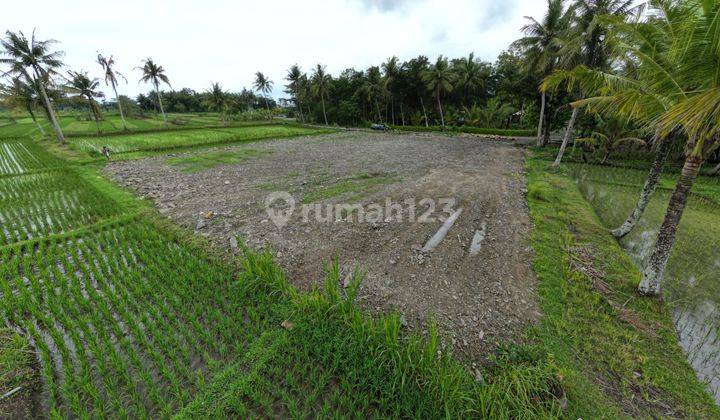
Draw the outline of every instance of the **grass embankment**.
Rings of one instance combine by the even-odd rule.
[[[565,373],[563,382],[570,404],[570,411],[584,417],[614,417],[623,413],[635,416],[665,417],[672,416],[707,418],[720,416],[720,412],[695,376],[677,342],[677,338],[666,307],[655,300],[639,297],[635,292],[640,276],[636,267],[603,225],[583,197],[574,181],[564,173],[549,171],[549,161],[531,157],[527,162],[528,178],[528,200],[535,229],[531,242],[536,254],[534,265],[539,281],[540,302],[544,316],[537,330],[537,337],[552,354]]]
[[[291,125],[265,125],[235,128],[219,128],[136,134],[101,137],[92,137],[74,138],[70,140],[70,146],[79,150],[95,154],[99,154],[103,146],[107,146],[113,154],[120,154],[132,152],[145,152],[162,151],[239,142],[267,139],[277,137],[289,137],[334,132],[332,129],[320,129]]]
[[[392,130],[418,132],[433,132],[456,133],[463,133],[485,135],[511,137],[530,137],[534,135],[534,130],[528,129],[505,129],[483,128],[468,126],[446,126],[443,130],[443,126],[391,126]]]
[[[709,301],[720,307],[720,285],[717,280],[720,275],[720,180],[716,177],[700,177],[695,184],[677,234],[676,241],[666,269],[664,287],[665,302],[672,306],[690,307]],[[570,172],[577,181],[584,196],[593,206],[606,227],[618,227],[633,209],[642,188],[647,171],[627,169],[617,169],[583,165],[570,165]],[[659,189],[653,196],[636,229],[621,241],[638,265],[642,265],[649,256],[659,227],[663,220],[672,190],[677,178],[676,174],[667,174],[662,177]]]

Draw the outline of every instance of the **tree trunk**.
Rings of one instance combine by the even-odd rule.
[[[603,157],[600,163],[602,165],[606,164],[610,153],[609,150],[605,150]]]
[[[401,120],[402,126],[405,126],[405,119],[404,117],[403,104],[401,99],[400,106],[400,110]]]
[[[713,168],[711,172],[711,175],[720,175],[720,163],[718,163],[718,165]]]
[[[167,121],[165,113],[163,107],[161,98],[161,94],[159,90],[159,88],[156,84],[156,92],[158,100],[158,102],[161,113],[162,114],[165,125],[167,125]]]
[[[44,84],[41,80],[39,72],[35,69],[36,80],[36,84],[40,87],[41,95],[45,103],[47,112],[54,130],[56,134],[57,138],[61,143],[65,143],[65,138],[60,126],[58,122],[46,91]]]
[[[395,125],[396,125],[395,115],[394,110],[394,99],[395,98],[391,97],[391,110],[392,124]]]
[[[94,120],[95,120],[96,126],[97,134],[99,137],[101,133],[101,129],[98,115],[99,113],[92,99],[89,99],[89,107]]]
[[[670,200],[664,220],[660,228],[653,253],[643,272],[643,277],[638,287],[638,291],[644,295],[660,296],[661,290],[661,282],[674,241],[681,218],[687,202],[690,191],[702,165],[702,159],[691,155],[686,159],[679,179]]]
[[[571,117],[568,123],[560,149],[556,158],[552,166],[553,167],[559,167],[565,150],[571,136],[573,132],[573,127],[579,111],[579,108],[575,107],[572,112]]]
[[[422,96],[420,96],[420,100],[421,106],[423,110],[424,119],[425,123],[425,127],[427,127],[429,126],[427,114],[426,110]]]
[[[327,127],[328,123],[327,117],[326,115],[326,111],[325,106],[324,99],[321,95],[321,101],[323,113],[325,124]]]
[[[298,111],[300,115],[301,123],[305,123],[303,114],[302,109],[301,103],[300,103],[299,99],[296,98],[297,105]]]
[[[269,102],[267,97],[265,97],[266,107],[268,111],[269,115],[269,120],[273,121],[272,120],[272,112],[270,111]]]
[[[42,126],[36,118],[36,117],[33,111],[32,112],[32,108],[28,103],[27,105],[27,109],[33,121],[37,126],[43,138],[46,134]]]
[[[437,96],[437,101],[439,109],[441,120],[441,125],[443,129],[443,132],[445,129],[445,125],[443,111],[440,99],[440,95],[438,91]]]
[[[543,136],[543,126],[545,110],[546,94],[543,90],[541,97],[541,107],[537,135],[537,146],[544,147]]]
[[[120,115],[122,124],[123,124],[123,129],[124,131],[128,131],[128,130],[122,107],[121,102],[114,83],[112,83],[112,87],[114,92]]]
[[[375,101],[377,114],[378,118],[378,122],[382,124],[383,121],[381,112],[379,107],[379,103],[376,97]]]
[[[673,138],[672,136],[661,140],[654,161],[651,167],[649,175],[645,183],[640,196],[632,213],[621,226],[611,231],[614,237],[620,239],[629,233],[635,226],[643,214],[658,183],[667,157],[669,153]]]

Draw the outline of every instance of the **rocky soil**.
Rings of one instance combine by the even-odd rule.
[[[161,213],[236,252],[236,237],[256,249],[271,248],[295,285],[304,290],[322,283],[324,267],[337,257],[345,280],[353,270],[365,271],[358,302],[367,309],[383,312],[398,310],[409,328],[424,330],[431,316],[452,343],[455,353],[480,364],[500,340],[518,340],[520,330],[538,319],[535,278],[530,265],[532,257],[528,242],[531,226],[524,196],[523,150],[503,142],[484,139],[425,135],[348,132],[323,136],[272,140],[219,149],[231,154],[251,151],[263,153],[243,153],[248,159],[195,172],[183,171],[182,166],[168,164],[168,159],[201,155],[207,151],[108,164],[107,175],[153,201]],[[314,206],[341,203],[361,204],[369,216],[374,202],[384,208],[387,199],[402,205],[401,221],[396,217],[366,217],[363,221],[316,220],[313,206],[304,218],[300,207],[304,201]],[[266,210],[265,202],[270,192],[285,191],[295,200],[295,209],[286,225],[278,228]],[[421,247],[437,232],[451,211],[462,208],[462,212],[442,242],[433,251],[423,252]],[[290,208],[277,199],[272,206],[279,212]],[[456,202],[447,209],[437,201],[446,197]],[[410,201],[416,203],[415,220],[409,220]],[[474,237],[480,251],[468,252]],[[430,213],[429,221],[419,222],[420,214]],[[434,209],[428,208],[429,199],[438,203]]]

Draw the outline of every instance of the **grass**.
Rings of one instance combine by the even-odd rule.
[[[17,175],[56,167],[60,165],[60,161],[45,151],[35,143],[29,141],[17,140],[11,141],[0,141],[0,177],[8,175]]]
[[[378,186],[391,184],[399,181],[398,177],[391,174],[376,174],[360,173],[340,179],[334,181],[330,181],[327,175],[322,176],[304,188],[303,193],[302,202],[307,204],[332,198],[348,194],[348,201],[356,201],[369,192]]]
[[[271,154],[271,151],[247,148],[229,150],[224,149],[205,152],[184,156],[173,157],[165,160],[167,164],[178,167],[181,171],[188,172],[197,172],[216,167],[221,165],[234,164],[250,159],[265,156]]]
[[[188,147],[205,146],[265,139],[276,137],[287,137],[318,134],[333,131],[327,130],[285,125],[270,125],[233,128],[199,129],[179,131],[122,135],[106,137],[87,137],[70,139],[71,146],[76,149],[98,155],[103,146],[107,146],[113,154],[143,151],[160,151]]]
[[[614,417],[622,415],[661,417],[670,416],[704,418],[717,417],[720,413],[691,368],[677,342],[677,337],[666,307],[657,301],[640,297],[635,292],[640,275],[632,261],[612,237],[583,197],[574,181],[563,173],[549,171],[549,161],[532,157],[527,162],[529,207],[535,228],[531,242],[535,252],[534,268],[538,277],[540,302],[544,317],[534,335],[553,355],[564,374],[563,387],[567,393],[570,406],[569,411],[583,417]]]
[[[720,226],[717,222],[720,218],[720,200],[720,183],[716,178],[701,177],[696,184],[680,225],[675,244],[669,260],[665,277],[666,301],[672,305],[687,306],[708,300],[720,306],[720,284],[716,281],[720,276]],[[619,226],[633,209],[641,191],[644,171],[628,169],[612,169],[583,165],[572,165],[571,174],[577,181],[583,195],[594,207],[607,228]],[[628,249],[638,265],[643,265],[650,252],[658,228],[662,222],[676,176],[666,174],[661,181],[662,188],[655,193],[636,229],[622,241],[623,246]]]
[[[14,415],[15,416],[29,417],[33,414],[29,411],[29,407],[21,407],[10,412],[8,409],[8,404],[21,397],[21,393],[26,393],[34,386],[35,378],[35,372],[33,368],[33,353],[29,343],[25,338],[13,331],[7,328],[0,328],[0,396],[15,391],[3,404],[0,404],[0,417],[9,418]],[[19,386],[20,390],[16,390]]]
[[[616,417],[623,415],[713,417],[720,415],[683,358],[664,307],[651,300],[636,298],[633,291],[638,274],[630,260],[609,236],[568,175],[546,171],[543,160],[528,161],[529,204],[536,227],[531,243],[535,249],[540,299],[545,316],[538,327],[528,332],[528,344],[503,346],[477,379],[439,338],[433,327],[425,337],[405,331],[398,314],[374,317],[360,310],[354,301],[362,276],[357,272],[348,288],[342,288],[338,264],[329,266],[325,286],[302,294],[289,283],[269,252],[255,253],[245,249],[241,259],[234,259],[210,245],[205,239],[182,230],[128,193],[99,177],[100,162],[72,165],[35,147],[17,172],[0,178],[4,210],[16,212],[18,231],[34,234],[14,237],[0,247],[0,315],[25,338],[11,335],[13,345],[0,348],[0,363],[21,363],[29,345],[36,354],[48,412],[32,414],[54,417],[357,417],[489,417],[493,418]],[[387,174],[356,174],[320,189],[310,185],[308,197],[320,199],[356,194],[395,179]],[[193,170],[227,162],[212,150],[195,159],[175,161],[179,167]],[[168,132],[170,140],[159,140],[166,145],[187,145]],[[580,267],[593,267],[607,289]],[[0,390],[11,386],[17,378],[2,376]],[[74,206],[58,206],[69,199],[74,196]],[[38,220],[52,220],[37,231]],[[327,172],[318,175],[322,182],[329,181]]]

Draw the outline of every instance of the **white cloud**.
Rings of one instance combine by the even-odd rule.
[[[189,87],[199,91],[207,89],[211,81],[221,82],[226,89],[235,90],[251,86],[254,73],[260,69],[275,81],[275,96],[281,96],[286,68],[296,62],[306,71],[319,62],[327,65],[329,71],[336,74],[348,67],[364,68],[394,55],[404,60],[423,53],[432,59],[439,54],[452,57],[463,56],[471,51],[484,60],[491,61],[517,37],[525,15],[540,16],[546,4],[537,0],[314,0],[298,1],[266,0],[261,2],[220,0],[202,1],[149,1],[99,2],[39,0],[31,3],[12,2],[3,9],[3,21],[8,29],[29,32],[36,27],[38,37],[58,39],[58,48],[66,52],[65,61],[69,68],[88,71],[99,78],[100,70],[95,61],[96,51],[115,55],[119,69],[131,81],[119,89],[132,96],[150,87],[137,84],[138,71],[134,69],[144,57],[150,57],[164,66],[174,88]]]

